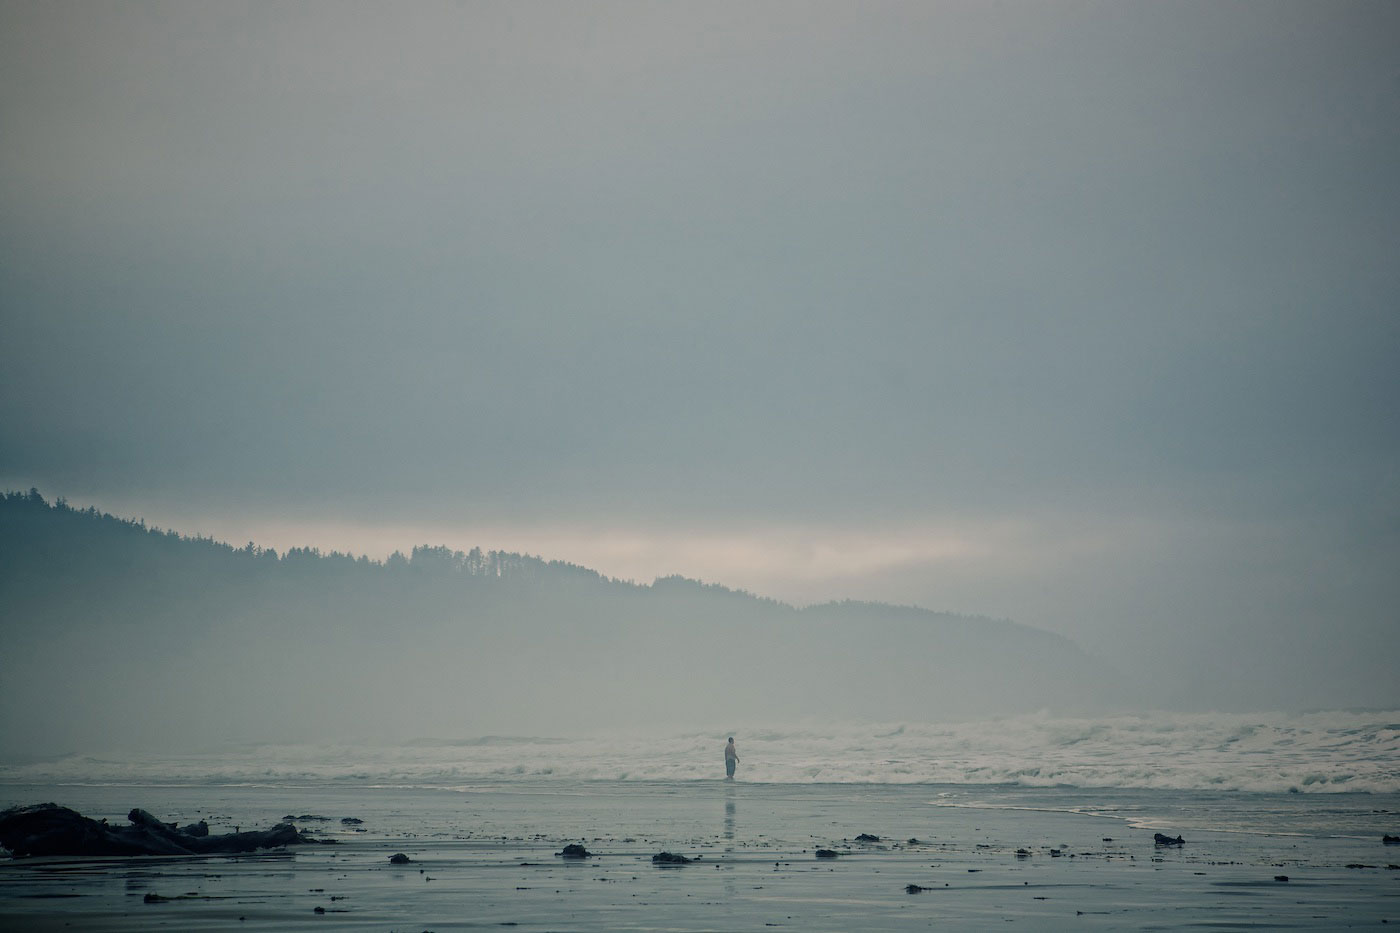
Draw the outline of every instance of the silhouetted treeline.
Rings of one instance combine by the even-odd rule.
[[[417,545],[408,557],[397,551],[383,562],[338,551],[323,552],[313,547],[292,547],[282,554],[251,542],[240,548],[203,536],[189,536],[147,525],[143,519],[122,519],[91,507],[76,510],[60,498],[50,504],[36,488],[25,492],[6,492],[0,502],[0,568],[14,569],[57,562],[74,568],[83,563],[125,567],[142,558],[157,557],[164,562],[177,561],[185,570],[214,565],[231,572],[348,572],[411,573],[463,579],[529,579],[570,577],[603,582],[616,582],[582,566],[515,553],[477,548],[465,553],[441,546]]]

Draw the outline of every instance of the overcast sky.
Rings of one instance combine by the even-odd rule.
[[[852,596],[1011,618],[1066,634],[1121,664],[1219,688],[1219,704],[1315,705],[1400,702],[1400,283],[1400,6],[1392,2],[658,3],[0,3],[0,482],[217,537],[383,553],[425,542],[526,550],[639,580],[678,572],[801,603]]]

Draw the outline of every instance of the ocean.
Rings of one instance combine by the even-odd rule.
[[[1319,794],[1400,792],[1400,711],[1324,711],[1292,714],[1209,714],[1153,713],[1102,718],[1069,718],[1043,713],[967,722],[724,724],[724,728],[690,732],[600,733],[580,738],[490,736],[288,745],[250,743],[162,753],[109,751],[0,765],[0,782],[29,784],[138,782],[207,784],[317,782],[446,787],[483,780],[599,780],[671,782],[712,779],[721,768],[725,736],[736,736],[744,782],[768,784],[903,784],[1154,789]]]

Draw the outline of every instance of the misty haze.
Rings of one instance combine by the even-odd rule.
[[[6,756],[120,748],[192,749],[219,739],[279,743],[476,736],[497,732],[545,736],[638,727],[671,729],[761,718],[777,722],[964,718],[1053,707],[1061,711],[1102,712],[1130,697],[1119,678],[1063,638],[1008,622],[864,603],[831,603],[803,609],[681,577],[663,578],[645,586],[609,579],[583,567],[514,554],[422,546],[381,563],[298,548],[285,552],[188,539],[25,493],[3,499],[0,606],[9,622],[7,658],[13,666],[0,695]],[[73,701],[25,702],[56,683],[69,683]]]
[[[1326,929],[1388,920],[1400,785],[1400,8],[1386,2],[897,2],[294,2],[0,0],[0,853],[0,928],[297,930],[312,923],[390,929],[859,929],[1289,925]]]

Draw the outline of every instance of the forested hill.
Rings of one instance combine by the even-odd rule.
[[[307,741],[520,732],[557,735],[630,727],[788,721],[800,718],[937,719],[1038,709],[1091,710],[1113,698],[1113,677],[1066,639],[1013,623],[865,603],[836,603],[802,609],[711,584],[671,576],[646,585],[612,579],[580,566],[517,554],[423,546],[384,561],[298,548],[279,554],[251,543],[240,548],[46,500],[33,490],[0,498],[0,604],[5,650],[0,655],[0,756],[90,750],[131,743],[152,747],[237,741]]]
[[[145,569],[184,580],[192,586],[212,576],[246,582],[258,578],[351,574],[382,579],[404,573],[424,576],[450,576],[460,579],[539,579],[546,576],[612,582],[592,570],[573,564],[500,551],[460,553],[441,546],[416,546],[409,557],[397,552],[384,562],[334,551],[325,554],[315,548],[292,548],[281,554],[253,543],[238,547],[206,537],[193,537],[145,525],[144,521],[118,518],[93,508],[75,509],[62,500],[48,503],[36,489],[27,493],[7,492],[0,503],[0,569],[16,572],[49,572],[58,567],[104,575]]]

